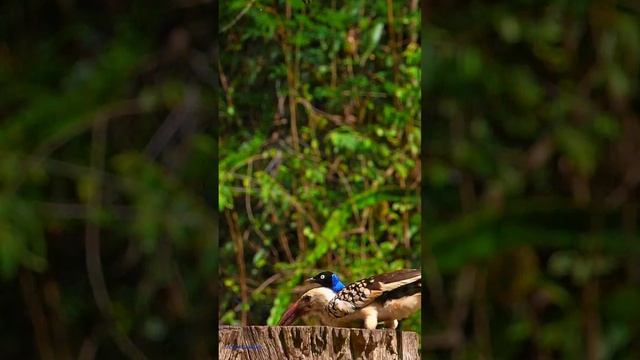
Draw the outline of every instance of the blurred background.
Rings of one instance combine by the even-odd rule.
[[[422,325],[427,358],[488,359],[635,359],[640,353],[640,245],[638,237],[640,166],[639,78],[640,64],[640,7],[633,1],[514,1],[510,2],[432,1],[425,4],[423,74],[425,123],[423,184],[425,197],[423,205],[425,266],[429,293],[428,321]]]
[[[221,289],[220,324],[275,325],[288,306],[302,294],[302,280],[324,270],[335,271],[347,283],[395,269],[420,267],[420,64],[420,14],[418,1],[311,1],[306,7],[302,0],[271,1],[229,0],[220,10],[220,139],[219,149],[220,267]],[[404,329],[420,331],[420,313],[405,322]]]
[[[108,1],[10,1],[0,4],[0,304],[0,352],[2,359],[48,359],[197,358],[211,358],[215,350],[216,292],[214,287],[216,239],[214,174],[217,144],[212,130],[215,113],[214,3],[205,1]]]

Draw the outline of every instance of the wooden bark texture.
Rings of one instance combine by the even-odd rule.
[[[394,330],[373,330],[319,326],[258,326],[238,327],[227,326],[219,328],[219,359],[225,360],[234,359],[250,359],[254,360],[267,359],[271,360],[284,359],[357,359],[362,360],[377,359],[416,360],[420,358],[418,349],[420,340],[415,332],[402,332]]]

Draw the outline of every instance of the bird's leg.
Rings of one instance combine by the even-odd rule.
[[[375,316],[370,316],[365,318],[365,328],[371,330],[376,329],[377,323],[377,317]]]
[[[364,308],[363,311],[365,315],[364,320],[364,324],[366,329],[370,329],[371,330],[376,329],[378,321],[377,318],[378,318],[378,314],[376,310],[374,309],[368,308]]]
[[[391,329],[396,329],[398,325],[398,321],[394,319],[395,320],[387,320],[383,323],[385,323],[385,327]]]

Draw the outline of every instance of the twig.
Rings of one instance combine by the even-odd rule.
[[[409,26],[410,38],[410,42],[415,44],[418,40],[420,28],[416,22],[412,22]],[[418,11],[418,7],[419,1],[417,0],[411,0],[409,10],[412,14]]]
[[[86,220],[91,216],[87,211],[86,204],[76,203],[66,203],[44,202],[36,202],[37,205],[44,209],[44,212],[55,218],[66,219],[81,219]],[[118,218],[122,220],[126,220],[131,218],[133,213],[133,207],[126,205],[110,205],[109,210],[114,211]]]
[[[493,358],[491,346],[491,330],[489,320],[487,297],[487,269],[481,269],[479,271],[474,298],[474,331],[480,354],[485,358],[489,359]]]
[[[247,211],[247,216],[253,227],[257,235],[262,239],[264,243],[267,243],[267,238],[260,228],[258,223],[254,217],[251,202],[251,183],[253,179],[252,177],[253,161],[249,161],[247,168],[247,178],[249,181],[245,183],[245,188],[243,189],[245,193],[245,207]]]
[[[98,347],[95,341],[92,336],[85,338],[81,346],[78,357],[79,360],[94,360],[98,349]]]
[[[196,91],[193,87],[188,87],[183,104],[171,112],[161,126],[155,132],[146,146],[145,151],[151,159],[155,159],[163,150],[168,144],[171,139],[186,122],[186,120],[193,117],[192,115],[193,109],[198,100],[198,95]]]
[[[239,278],[242,304],[241,309],[241,322],[242,326],[247,326],[247,311],[244,305],[248,303],[248,293],[246,281],[246,272],[244,258],[244,249],[242,236],[238,227],[237,220],[237,213],[226,209],[225,215],[228,225],[230,234],[235,244],[236,255],[236,259],[239,271]]]
[[[455,291],[455,299],[450,318],[449,328],[452,332],[461,334],[463,333],[464,323],[469,313],[470,301],[472,297],[475,286],[477,271],[476,267],[472,266],[468,266],[461,271],[456,280]],[[454,358],[458,356],[462,350],[463,351],[462,347],[464,344],[461,340],[453,349]]]
[[[339,167],[336,167],[336,172],[343,183],[347,192],[348,196],[350,199],[354,197],[352,189],[350,184],[348,180],[342,171],[339,170]],[[361,222],[361,218],[358,210],[355,204],[355,203],[352,202],[352,209],[356,222],[360,223]]]
[[[597,279],[591,279],[583,287],[581,296],[582,300],[582,314],[584,321],[584,333],[586,349],[586,354],[585,358],[589,360],[594,360],[598,359],[601,352],[602,343],[601,334],[601,326],[598,312],[599,294],[599,287]]]
[[[111,302],[102,270],[100,250],[100,230],[98,226],[95,222],[89,220],[86,222],[85,233],[86,264],[89,280],[97,306],[101,312],[109,321],[112,335],[118,348],[128,357],[132,359],[146,359],[143,353],[138,349],[127,335],[115,328],[112,311]],[[106,121],[96,121],[93,126],[91,149],[91,162],[92,168],[100,169],[104,168],[106,145]],[[92,214],[97,213],[101,206],[102,198],[102,182],[100,177],[93,173],[93,179],[96,184],[95,190],[90,196],[87,203],[87,213]]]
[[[290,263],[294,263],[295,261],[289,246],[288,243],[288,239],[285,234],[282,230],[282,228],[280,228],[279,234],[278,238],[287,258]]]
[[[300,202],[281,185],[282,184],[275,184],[284,196],[296,209],[299,212],[307,219],[313,228],[314,232],[318,233],[320,231],[320,227],[318,223],[312,215],[304,208]]]
[[[410,240],[411,242],[410,235],[409,216],[409,212],[405,210],[402,213],[402,235],[403,243],[408,250],[411,247]]]
[[[49,155],[62,146],[69,140],[81,134],[93,125],[100,123],[105,123],[115,118],[130,115],[137,114],[142,112],[137,100],[124,100],[120,102],[106,106],[106,109],[102,109],[97,112],[98,115],[89,122],[85,122],[75,123],[68,127],[63,131],[53,136],[49,139],[38,146],[34,152],[33,158],[43,161],[49,157]],[[11,189],[6,190],[9,193],[17,193],[30,171],[22,171],[18,174],[22,177],[12,185]],[[37,161],[30,165],[34,167],[41,164]]]
[[[50,336],[46,317],[41,302],[38,301],[39,297],[36,293],[36,288],[34,284],[34,279],[32,274],[26,271],[20,271],[20,283],[24,300],[31,320],[34,331],[36,343],[41,359],[53,359],[55,358]]]
[[[69,178],[75,178],[87,175],[92,169],[86,166],[79,165],[69,162],[51,158],[2,150],[2,153],[19,157],[23,163],[30,167],[43,166],[49,173]],[[107,183],[116,183],[119,179],[117,175],[105,171],[101,171],[96,174],[105,179]]]
[[[340,126],[344,124],[344,120],[342,116],[338,115],[331,114],[323,111],[313,106],[307,99],[301,97],[297,97],[297,102],[303,105],[307,110],[309,114],[325,118],[337,125]]]
[[[45,282],[43,289],[44,298],[47,305],[51,312],[51,318],[53,338],[57,352],[59,358],[67,359],[72,358],[69,344],[66,325],[63,314],[62,315],[60,290],[58,284],[52,279]]]
[[[396,84],[399,82],[399,63],[400,61],[398,53],[396,35],[394,25],[395,20],[393,10],[393,0],[387,0],[387,17],[389,32],[389,43],[392,54],[393,62],[393,79]],[[398,98],[394,95],[394,102],[397,108],[399,108],[400,103]]]
[[[284,24],[282,34],[282,49],[285,61],[287,72],[289,113],[289,117],[292,145],[295,151],[299,152],[299,139],[297,125],[297,85],[295,69],[295,65],[289,39],[290,39],[289,32]],[[292,14],[292,8],[289,0],[285,0],[285,16],[287,21],[291,20]]]
[[[235,18],[228,24],[220,30],[220,33],[223,33],[233,26],[240,20],[253,5],[255,2],[255,0],[251,0]]]
[[[274,274],[257,287],[257,288],[253,290],[252,295],[255,294],[259,293],[263,290],[268,286],[279,279],[282,276],[279,274]]]

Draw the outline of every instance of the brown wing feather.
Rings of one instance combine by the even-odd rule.
[[[374,279],[377,283],[390,284],[403,281],[408,279],[412,279],[417,277],[421,275],[421,270],[417,269],[405,269],[373,276],[369,279]]]
[[[368,305],[384,294],[406,284],[418,280],[421,275],[421,271],[416,269],[405,269],[377,275],[357,281],[347,286],[337,294],[337,299],[349,302],[353,307],[354,311]]]

